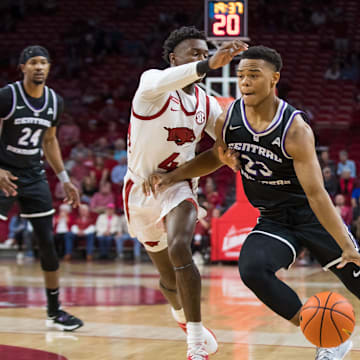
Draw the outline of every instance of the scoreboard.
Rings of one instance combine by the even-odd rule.
[[[205,0],[205,12],[204,16],[205,24],[205,35],[210,40],[229,40],[233,38],[247,40],[248,38],[247,13],[248,11],[247,0],[233,1],[227,1]]]

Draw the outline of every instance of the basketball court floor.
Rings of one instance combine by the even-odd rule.
[[[62,263],[62,289],[61,296],[63,308],[84,320],[85,326],[70,334],[45,329],[45,298],[42,278],[38,263],[18,265],[12,260],[0,260],[0,360],[153,360],[157,359],[172,360],[186,360],[185,336],[171,317],[169,308],[158,289],[158,276],[151,263],[137,264],[123,262]],[[239,279],[236,265],[214,265],[200,267],[203,278],[203,322],[216,333],[220,344],[219,352],[209,359],[224,360],[299,360],[314,359],[315,348],[302,337],[301,331],[274,314],[258,301]],[[288,271],[282,271],[278,274],[295,288],[303,300],[320,291],[333,290],[345,296],[352,302],[359,321],[360,303],[335,278],[331,273],[323,272],[320,267],[295,267]],[[353,336],[354,348],[345,359],[360,360],[360,349],[359,326]]]

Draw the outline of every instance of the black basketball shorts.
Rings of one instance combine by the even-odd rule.
[[[261,234],[281,242],[287,245],[291,251],[292,259],[289,259],[289,267],[293,264],[300,250],[305,247],[309,250],[313,257],[315,257],[324,269],[327,270],[341,261],[341,257],[342,251],[340,247],[330,234],[324,228],[319,222],[309,207],[302,208],[287,208],[282,214],[278,214],[272,218],[260,217],[257,224],[249,235],[247,240],[251,241],[251,237],[257,234]],[[359,245],[350,232],[348,230],[349,236],[355,247],[359,252]]]
[[[16,200],[18,202],[21,210],[20,215],[25,218],[37,218],[52,215],[55,211],[52,202],[52,197],[47,180],[43,177],[36,181],[29,183],[23,183],[20,181],[17,182],[18,187],[17,189],[18,195],[6,197],[4,193],[0,190],[0,220],[7,220],[7,215]]]

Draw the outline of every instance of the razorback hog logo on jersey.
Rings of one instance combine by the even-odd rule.
[[[192,129],[184,127],[170,128],[164,127],[168,132],[168,136],[167,141],[173,141],[178,145],[182,145],[188,142],[194,142],[196,138],[194,133]]]
[[[150,247],[154,247],[158,245],[159,243],[159,241],[149,241],[145,242],[146,245]]]

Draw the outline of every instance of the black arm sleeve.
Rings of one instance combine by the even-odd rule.
[[[6,86],[0,89],[0,118],[3,118],[7,116],[10,112],[12,108],[13,96],[11,88],[8,86]]]
[[[58,103],[58,107],[57,114],[56,118],[53,123],[53,126],[58,126],[59,124],[60,119],[62,114],[64,110],[64,101],[62,97],[60,95],[56,94]]]

